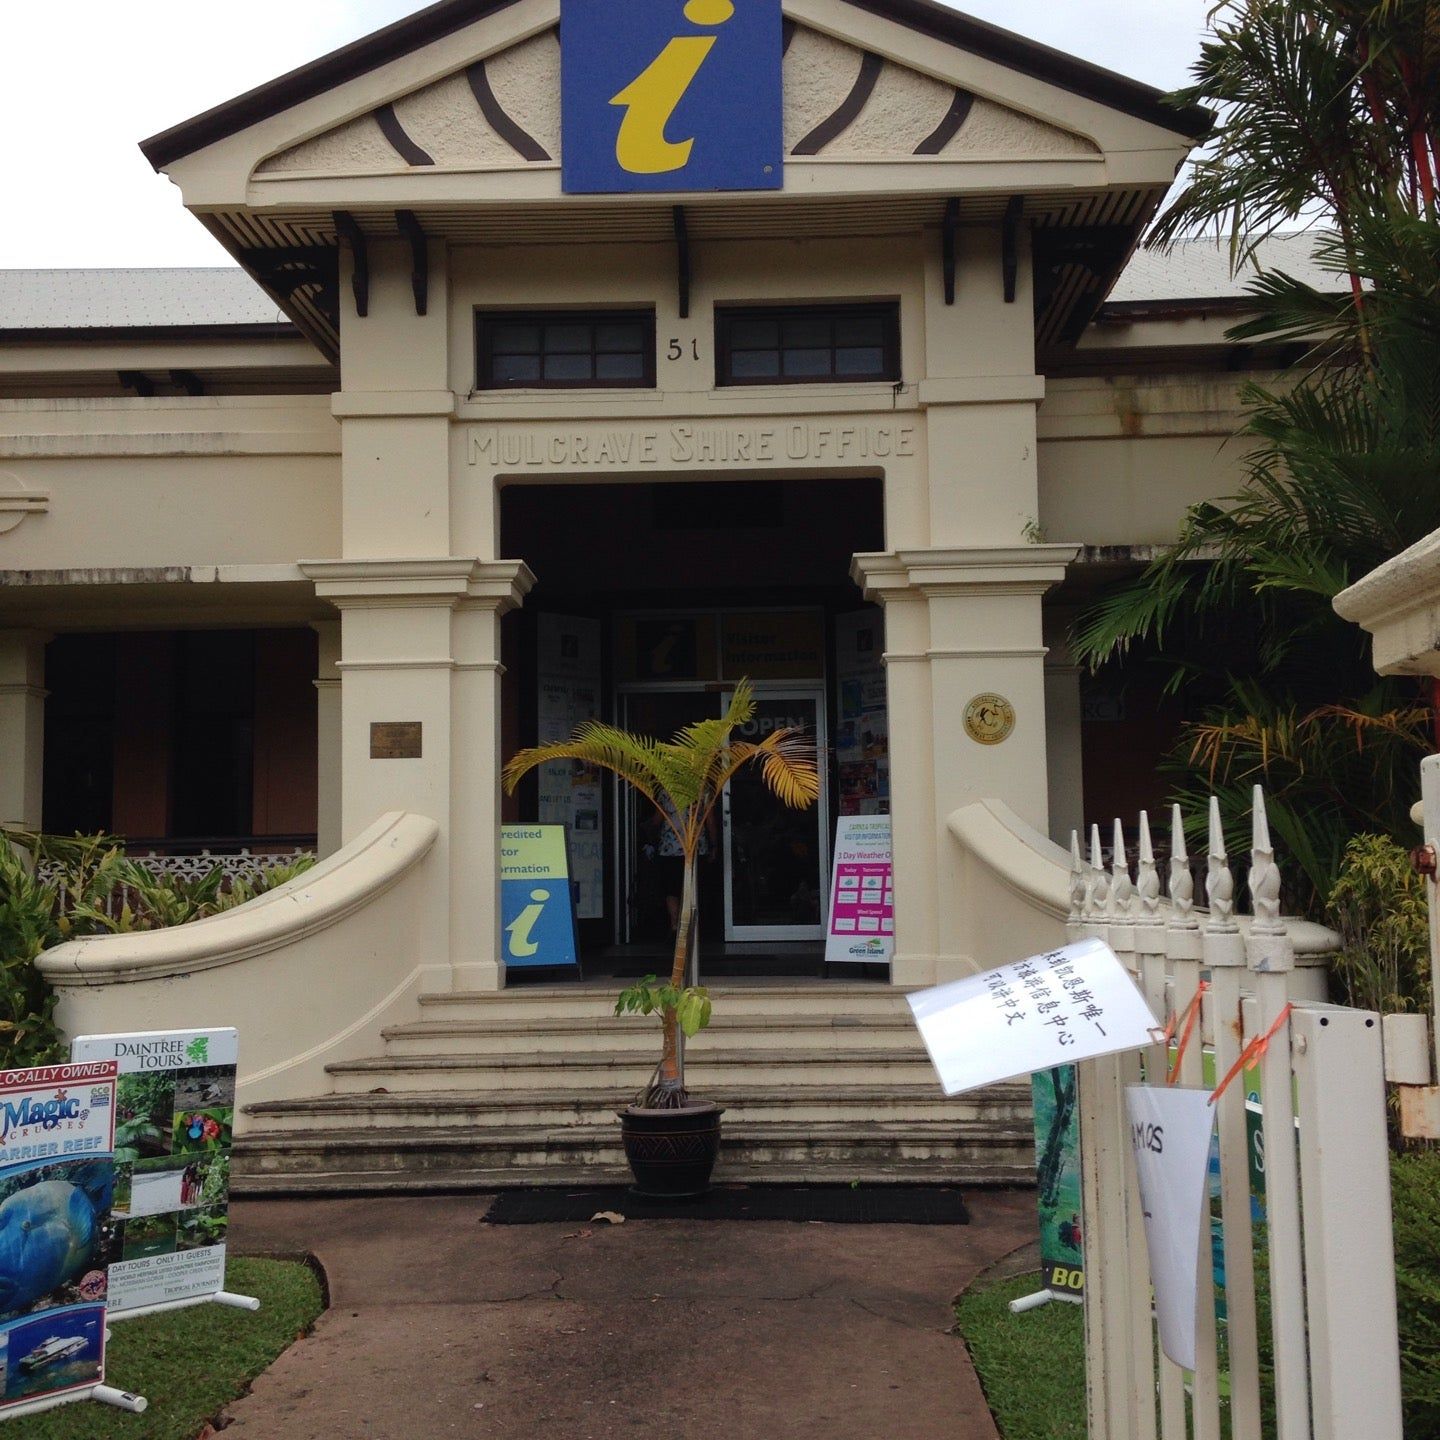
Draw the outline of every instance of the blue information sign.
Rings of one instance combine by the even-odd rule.
[[[516,825],[501,827],[501,928],[502,952],[507,968],[534,968],[577,965],[576,918],[564,826]]]
[[[779,0],[561,0],[563,188],[567,194],[779,189],[783,184],[782,85],[782,20]]]

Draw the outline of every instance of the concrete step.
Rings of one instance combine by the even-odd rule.
[[[256,1133],[236,1143],[231,1187],[241,1194],[300,1193],[331,1190],[488,1189],[545,1184],[584,1185],[618,1183],[629,1177],[616,1124],[565,1130],[522,1126],[501,1134],[480,1134],[465,1128],[339,1130],[308,1136]],[[866,1122],[727,1122],[715,1176],[717,1181],[938,1183],[959,1180],[972,1184],[1029,1184],[1034,1178],[1029,1126],[997,1122],[959,1134],[950,1124]]]
[[[377,1090],[262,1103],[245,1107],[246,1139],[259,1134],[320,1137],[322,1132],[376,1129],[403,1133],[451,1129],[473,1135],[536,1128],[554,1131],[615,1124],[615,1110],[629,1101],[631,1094],[609,1082],[547,1094],[524,1090],[489,1089]],[[695,1089],[697,1096],[725,1107],[727,1125],[761,1122],[804,1125],[935,1122],[957,1133],[969,1127],[999,1124],[1030,1130],[1030,1088],[1013,1082],[947,1100],[933,1081],[838,1089],[830,1085],[719,1086]]]
[[[577,1087],[608,1085],[621,1095],[639,1090],[649,1079],[658,1058],[654,1045],[646,1053],[606,1050],[545,1051],[532,1050],[490,1055],[423,1053],[368,1058],[326,1066],[338,1093],[364,1093],[380,1087],[392,1092],[476,1088],[531,1092],[553,1090],[569,1093]],[[686,1082],[700,1091],[748,1084],[828,1086],[840,1093],[854,1085],[937,1082],[924,1048],[738,1049],[697,1043],[686,1055]]]
[[[734,984],[721,981],[708,986],[718,1016],[733,1018],[780,1015],[909,1015],[905,990],[880,983],[831,982]],[[517,985],[500,992],[435,992],[419,996],[422,1017],[475,1020],[500,1018],[550,1020],[560,1018],[591,1018],[613,1015],[615,997],[627,982],[616,980],[599,983],[535,986]]]
[[[511,1018],[435,1018],[388,1028],[383,1033],[387,1055],[462,1054],[472,1056],[504,1055],[518,1051],[603,1048],[628,1054],[654,1055],[658,1048],[658,1023],[635,1016],[616,1017],[608,1014],[579,1017]],[[695,1045],[698,1049],[720,1042],[739,1049],[809,1050],[814,1049],[911,1048],[923,1054],[923,1046],[906,1006],[892,1015],[771,1014],[751,1016],[718,1015]],[[431,1006],[426,1013],[444,1014],[443,1008]]]

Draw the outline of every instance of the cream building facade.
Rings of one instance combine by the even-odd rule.
[[[733,1064],[721,1086],[923,1089],[913,1053],[842,1058],[819,1048],[798,1082],[759,1038],[776,1024],[803,1051],[806,1023],[896,1014],[897,992],[966,974],[1059,936],[1068,887],[1060,840],[1097,805],[1144,795],[1156,716],[1083,692],[1062,640],[1070,614],[1092,585],[1169,541],[1187,504],[1234,489],[1239,367],[1222,334],[1239,301],[1215,251],[1125,264],[1205,122],[1138,86],[921,0],[784,0],[782,186],[765,190],[581,193],[564,188],[563,19],[557,0],[442,4],[144,144],[246,274],[8,275],[0,286],[0,819],[35,829],[85,817],[170,845],[189,834],[318,847],[318,870],[272,897],[177,933],[77,942],[45,958],[72,1031],[161,1023],[240,1023],[254,1172],[330,1178],[446,1165],[480,1176],[609,1162],[550,1112],[522,1114],[489,1158],[456,1165],[394,1139],[406,1125],[454,1135],[501,1111],[507,1087],[611,1093],[630,1039],[574,1047],[609,1005],[585,986],[520,986],[507,972],[498,912],[501,823],[544,819],[545,796],[501,797],[500,762],[549,724],[547,644],[569,625],[593,712],[655,726],[707,713],[743,668],[756,675],[769,717],[813,722],[828,745],[825,805],[783,844],[806,860],[775,895],[745,877],[774,866],[734,808],[711,886],[708,954],[763,974],[814,951],[835,816],[888,808],[895,832],[896,946],[890,969],[766,1000],[735,982]],[[751,1163],[805,1168],[828,1157],[888,1174],[945,1153],[962,1174],[1015,1175],[1024,1165],[1018,1096],[1007,1092],[961,1116],[978,1138],[958,1156],[935,1138],[959,1110],[817,1111],[805,1122],[832,1147],[793,1139],[794,1107],[739,1113]],[[645,953],[643,835],[618,796],[586,798],[581,945],[591,957]],[[860,736],[843,682],[863,672],[883,677]],[[1012,717],[999,744],[964,720],[989,695]],[[855,1162],[867,1112],[895,1142]],[[852,652],[859,632],[883,636],[883,672]],[[317,1137],[369,1133],[368,1162]]]

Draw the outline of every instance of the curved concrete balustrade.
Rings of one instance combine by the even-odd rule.
[[[372,1051],[384,1026],[415,1018],[421,990],[449,989],[449,965],[426,957],[420,923],[425,867],[440,831],[435,821],[424,816],[396,811],[382,816],[351,843],[299,878],[230,911],[173,929],[82,938],[54,948],[39,957],[38,968],[59,995],[59,1022],[66,1035],[235,1025],[241,1032],[240,1104],[328,1090],[327,1063],[356,1059]]]
[[[953,812],[946,823],[960,850],[966,915],[970,917],[969,954],[986,957],[980,969],[1065,943],[1065,920],[1069,910],[1070,858],[1067,852],[1027,824],[1001,801],[990,799],[973,803]],[[1316,923],[1291,918],[1285,922],[1297,956],[1292,981],[1295,999],[1327,1000],[1326,972],[1329,958],[1339,950],[1340,940],[1334,932]],[[1242,934],[1248,932],[1252,917],[1240,916],[1237,921]],[[1169,917],[1170,901],[1161,899],[1161,919]]]

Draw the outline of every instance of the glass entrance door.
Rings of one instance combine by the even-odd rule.
[[[823,938],[824,899],[827,877],[826,838],[829,834],[824,782],[818,803],[802,811],[789,808],[767,789],[759,766],[748,766],[732,782],[724,802],[725,932],[726,941],[803,941]],[[818,756],[826,756],[824,692],[819,687],[757,693],[755,717],[737,735],[757,743],[778,728],[795,727],[814,737]]]

